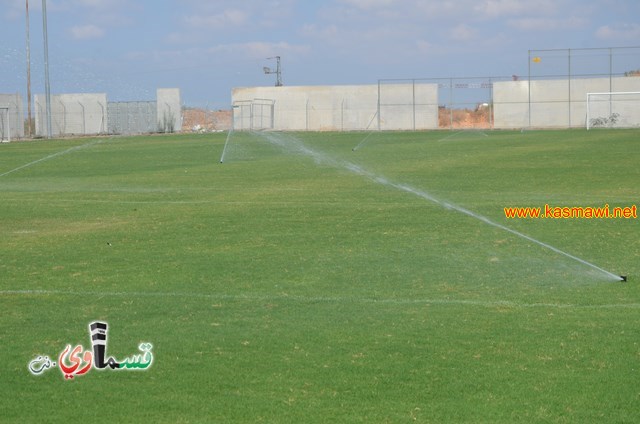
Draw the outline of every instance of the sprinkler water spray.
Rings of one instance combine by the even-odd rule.
[[[382,176],[373,173],[351,162],[334,159],[329,156],[306,147],[300,140],[294,137],[286,137],[277,133],[266,132],[258,134],[273,144],[287,149],[313,157],[317,163],[323,163],[346,169],[356,174],[388,187],[394,188],[415,195],[449,210],[453,210],[521,238],[573,260],[598,271],[607,276],[608,281],[627,281],[627,277],[618,275],[608,271],[594,264],[518,231],[510,228],[463,207],[440,199],[428,193],[404,184],[395,183]],[[369,135],[355,147],[354,151],[368,139]]]

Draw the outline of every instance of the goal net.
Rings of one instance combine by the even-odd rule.
[[[594,128],[625,128],[640,127],[640,92],[605,92],[601,93],[587,93],[587,103],[586,126],[587,130]]]

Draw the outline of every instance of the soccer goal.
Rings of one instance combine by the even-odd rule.
[[[271,99],[254,99],[252,100],[238,100],[233,103],[233,125],[234,131],[256,131],[274,129],[275,100]]]
[[[0,107],[0,142],[11,142],[11,126],[9,116],[9,107]]]
[[[587,98],[586,129],[597,128],[625,128],[640,127],[640,92],[604,92],[600,93],[587,93]]]

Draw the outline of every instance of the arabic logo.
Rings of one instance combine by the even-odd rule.
[[[74,377],[74,375],[81,375],[86,373],[91,368],[92,362],[92,355],[90,351],[85,351],[81,358],[79,354],[83,351],[82,345],[77,345],[68,357],[72,364],[70,365],[65,364],[64,358],[70,350],[71,346],[67,345],[64,351],[60,355],[58,361],[60,368],[64,375],[65,379],[70,379]],[[80,367],[83,361],[87,364],[81,368]]]
[[[51,367],[56,367],[56,362],[51,362],[49,356],[38,356],[29,363],[29,369],[32,374],[37,375],[45,371]]]
[[[73,349],[69,343],[58,357],[58,362],[52,362],[48,356],[39,355],[28,364],[29,371],[34,375],[40,375],[45,371],[58,365],[66,381],[77,376],[84,375],[92,368],[103,370],[108,367],[112,370],[126,369],[131,370],[147,370],[153,362],[152,344],[145,342],[139,344],[138,348],[141,353],[119,360],[109,356],[105,361],[107,346],[107,323],[97,321],[90,324],[89,329],[91,340],[92,350],[85,350],[83,346],[77,344]]]

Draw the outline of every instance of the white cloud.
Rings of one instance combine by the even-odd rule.
[[[423,54],[431,52],[434,47],[434,45],[426,40],[420,39],[415,42],[415,46],[419,53]]]
[[[216,60],[230,60],[234,61],[251,60],[263,60],[269,57],[278,55],[291,57],[292,56],[298,56],[307,54],[310,50],[309,46],[301,44],[292,44],[284,41],[280,42],[249,41],[242,43],[222,43],[208,47],[200,46],[183,49],[166,49],[147,51],[135,51],[129,52],[125,55],[127,59],[143,62],[164,63],[175,63],[186,64],[207,61],[216,58]]]
[[[305,24],[301,29],[301,34],[306,37],[315,38],[323,40],[327,42],[333,42],[339,39],[339,31],[338,27],[334,24],[329,25],[324,27],[321,27],[316,24]]]
[[[252,37],[264,37],[274,31],[285,31],[286,29],[299,26],[297,22],[291,22],[294,16],[295,0],[248,0],[242,1],[218,0],[214,2],[207,2],[199,0],[183,0],[186,4],[181,6],[181,11],[175,16],[167,34],[164,38],[167,42],[174,44],[209,44],[212,38],[225,40],[238,34],[244,34],[241,38]]]
[[[103,29],[95,25],[89,24],[87,25],[70,27],[70,32],[74,39],[82,40],[100,38],[104,36],[105,32]]]
[[[343,3],[365,10],[369,10],[377,8],[382,8],[386,7],[391,6],[397,1],[395,0],[342,0]]]
[[[511,19],[507,21],[508,26],[517,29],[525,31],[546,31],[562,29],[580,29],[585,27],[588,23],[587,19],[573,16],[564,19],[550,18],[531,18]]]
[[[77,5],[94,8],[107,8],[112,5],[113,5],[114,1],[112,0],[74,0],[74,1]]]
[[[250,58],[257,59],[261,59],[278,55],[289,54],[303,54],[308,52],[309,50],[308,46],[300,45],[295,45],[285,42],[272,43],[268,42],[257,41],[255,42],[249,42],[237,44],[231,47],[233,50],[237,50],[243,53]]]
[[[507,16],[516,16],[525,14],[548,15],[554,14],[563,1],[557,0],[483,0],[478,2],[473,8],[475,12],[486,18],[497,18]]]
[[[467,25],[463,23],[458,25],[451,29],[450,36],[453,40],[458,41],[462,41],[464,42],[474,40],[477,36],[477,31]]]
[[[11,1],[0,2],[1,7],[0,10],[1,10],[0,14],[5,18],[11,20],[16,20],[20,18],[24,18],[25,10],[25,2],[21,0],[9,0]]]
[[[410,23],[402,26],[386,25],[372,25],[368,26],[356,25],[337,25],[333,23],[326,25],[309,24],[303,26],[298,33],[309,41],[319,50],[329,50],[333,53],[348,54],[351,58],[360,57],[366,60],[372,57],[378,57],[382,54],[399,54],[400,46],[411,43],[422,35]]]
[[[199,27],[208,27],[213,29],[217,29],[223,27],[244,25],[248,19],[248,14],[244,11],[237,9],[227,9],[220,13],[205,15],[192,15],[184,17],[184,21],[188,26]]]
[[[236,26],[254,26],[272,28],[291,19],[294,15],[297,0],[219,0],[213,1],[191,0],[182,0],[180,18],[182,30],[232,28]]]
[[[140,8],[133,2],[129,2],[126,0],[59,0],[55,1],[49,0],[47,4],[48,11],[55,12],[93,13],[123,13],[128,10]],[[31,9],[32,3],[39,7],[41,2],[37,1],[32,1],[29,6]]]
[[[605,25],[598,28],[596,32],[596,38],[604,40],[640,40],[640,24],[633,23],[631,24],[627,24]]]

